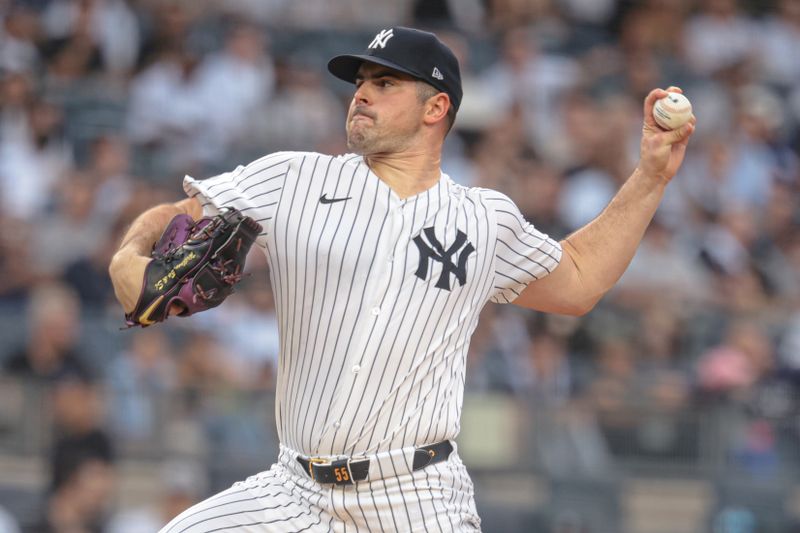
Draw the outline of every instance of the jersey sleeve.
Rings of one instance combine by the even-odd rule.
[[[490,299],[494,303],[512,303],[530,283],[547,275],[557,267],[561,259],[562,251],[560,243],[539,231],[523,217],[515,203],[509,197],[492,190],[486,202],[494,208],[497,240],[495,251],[495,261],[494,284]]]
[[[261,158],[245,166],[239,166],[235,170],[200,180],[187,175],[183,182],[183,187],[187,195],[197,199],[203,207],[204,216],[216,215],[222,208],[233,207],[261,223],[263,230],[257,241],[264,247],[266,235],[272,232],[272,221],[279,202],[284,184],[293,167],[292,163],[298,155],[291,152],[278,152]]]

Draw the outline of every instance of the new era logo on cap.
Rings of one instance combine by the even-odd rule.
[[[336,56],[329,61],[328,68],[333,75],[343,80],[353,83],[362,63],[367,62],[384,66],[405,73],[425,82],[448,95],[454,108],[458,109],[462,96],[460,73],[458,62],[452,51],[432,33],[400,26],[387,29],[383,29],[374,36],[363,54],[347,54]]]
[[[378,33],[369,45],[367,49],[373,49],[379,47],[384,49],[389,39],[390,39],[394,36],[393,29],[386,30],[385,29]]]

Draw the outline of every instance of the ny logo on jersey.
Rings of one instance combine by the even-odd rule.
[[[393,29],[385,29],[378,33],[369,45],[367,49],[371,49],[379,47],[384,49],[389,39],[393,38]]]
[[[423,230],[427,243],[421,234],[416,236],[413,240],[419,251],[420,256],[418,268],[414,275],[424,280],[428,274],[430,260],[442,262],[442,271],[435,286],[438,288],[450,291],[450,274],[454,273],[460,286],[466,284],[466,263],[469,256],[475,249],[473,245],[467,241],[467,235],[458,229],[454,243],[447,249],[439,242],[435,235],[434,227],[428,227]],[[452,256],[458,252],[457,260],[453,263]]]

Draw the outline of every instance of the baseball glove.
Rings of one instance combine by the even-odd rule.
[[[262,228],[257,222],[234,209],[227,209],[213,217],[205,217],[197,221],[185,214],[174,217],[153,249],[152,259],[146,267],[142,290],[135,309],[126,315],[127,327],[140,326],[144,327],[166,320],[172,305],[177,304],[182,310],[178,315],[187,316],[217,306],[233,292],[233,287],[241,278],[247,254]]]

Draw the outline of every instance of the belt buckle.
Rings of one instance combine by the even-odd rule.
[[[328,460],[316,457],[309,457],[308,462],[309,460],[308,471],[309,469],[309,474],[312,480],[316,481],[314,474],[313,467],[314,464],[323,465],[327,465],[332,464]]]

